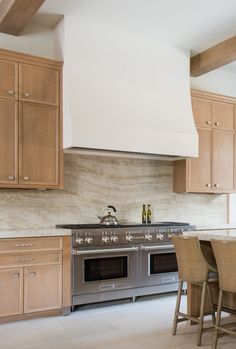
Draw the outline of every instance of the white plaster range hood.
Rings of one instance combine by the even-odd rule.
[[[198,137],[193,117],[191,104],[189,67],[190,55],[188,50],[174,47],[159,41],[152,37],[135,33],[128,28],[126,30],[110,22],[106,24],[97,18],[95,11],[92,20],[88,20],[92,9],[84,16],[82,7],[78,16],[72,17],[65,22],[64,37],[64,148],[71,152],[89,153],[94,152],[98,155],[125,155],[160,157],[193,157],[198,156]]]

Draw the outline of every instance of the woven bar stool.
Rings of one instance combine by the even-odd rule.
[[[216,260],[219,278],[219,289],[220,287],[219,295],[216,320],[215,327],[215,334],[213,340],[213,349],[217,348],[218,337],[220,332],[226,334],[232,335],[236,335],[236,331],[231,330],[221,325],[221,314],[223,302],[223,298],[224,292],[236,293],[236,241],[225,241],[213,240],[211,241]],[[223,308],[224,312],[227,312],[227,309]]]
[[[202,253],[199,241],[197,237],[176,236],[172,238],[175,248],[178,266],[179,286],[174,319],[172,335],[175,335],[177,330],[177,324],[180,322],[190,320],[198,324],[197,346],[201,346],[202,335],[203,331],[208,330],[203,328],[204,314],[206,295],[207,294],[209,298],[209,302],[211,307],[211,311],[213,322],[215,322],[215,313],[214,311],[209,283],[218,281],[217,276],[216,269],[209,265],[206,261]],[[202,286],[200,309],[199,310],[199,317],[194,317],[179,311],[180,307],[183,283],[186,282]]]

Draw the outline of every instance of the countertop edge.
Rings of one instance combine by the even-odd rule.
[[[40,229],[0,229],[0,239],[7,238],[5,239],[16,238],[27,238],[42,237],[46,237],[67,236],[71,236],[71,230],[69,229],[46,228],[45,228]]]

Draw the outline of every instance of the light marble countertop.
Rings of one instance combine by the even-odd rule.
[[[209,241],[213,239],[220,240],[235,240],[236,242],[236,229],[231,229],[227,230],[212,230],[198,231],[184,232],[183,234],[186,236],[196,236],[200,239],[199,240],[205,241]]]
[[[205,230],[203,231],[208,230],[218,230],[222,229],[220,230],[236,229],[236,223],[231,223],[229,224],[221,224],[205,225],[195,225],[197,231],[198,229],[198,231]]]
[[[54,228],[40,228],[38,229],[18,229],[11,230],[6,229],[0,230],[0,239],[3,238],[15,238],[34,237],[41,237],[60,236],[66,236],[71,235],[71,230],[69,229],[64,229],[58,228],[60,229]]]

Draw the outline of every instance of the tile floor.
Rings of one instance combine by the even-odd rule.
[[[188,349],[197,348],[196,343],[196,326],[191,326],[186,323],[179,324],[179,329],[176,336],[171,335],[172,322],[176,296],[175,294],[162,295],[142,298],[140,298],[134,303],[124,301],[117,303],[110,303],[97,306],[84,306],[67,317],[56,317],[31,320],[5,324],[0,324],[0,348],[3,349],[175,349]],[[236,338],[227,336],[219,340],[219,349],[229,349],[236,348]],[[208,332],[203,335],[203,348],[211,349],[212,333]]]

